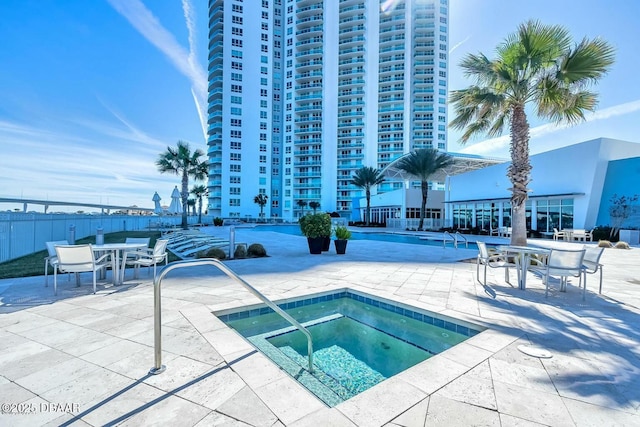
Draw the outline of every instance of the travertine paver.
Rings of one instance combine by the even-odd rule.
[[[475,281],[475,263],[455,261],[475,258],[476,251],[352,239],[345,256],[332,252],[309,256],[304,238],[237,228],[237,240],[264,243],[270,258],[230,261],[226,264],[272,300],[349,287],[482,325],[490,329],[332,409],[323,404],[210,313],[214,311],[260,303],[256,298],[210,266],[173,271],[163,282],[162,329],[164,374],[152,377],[147,373],[154,364],[153,293],[151,278],[144,275],[117,288],[102,280],[93,296],[86,275],[80,288],[62,278],[57,298],[50,287],[45,289],[43,277],[0,280],[0,401],[37,409],[34,414],[0,414],[0,425],[117,425],[358,426],[490,425],[513,426],[566,425],[573,426],[640,425],[640,266],[640,250],[605,250],[603,296],[596,295],[597,278],[589,275],[587,300],[582,302],[581,293],[571,282],[568,293],[551,292],[547,299],[540,278],[530,274],[526,292],[505,283],[502,269],[488,269],[488,287]],[[519,352],[518,345],[540,346],[552,352],[552,359],[538,359]],[[67,402],[77,405],[67,413],[54,410],[52,404]],[[226,233],[224,228],[207,227],[207,232]],[[543,241],[546,245],[567,246],[564,242]]]

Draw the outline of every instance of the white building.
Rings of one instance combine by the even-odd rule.
[[[605,138],[599,138],[531,156],[532,167],[529,198],[526,212],[527,229],[543,233],[553,232],[553,228],[592,228],[599,225],[610,225],[609,209],[611,197],[640,195],[640,143],[636,143]],[[509,162],[450,177],[448,188],[445,195],[447,225],[459,228],[488,230],[503,226],[510,226],[510,182],[506,175]],[[630,217],[627,226],[640,227],[640,215]]]
[[[209,0],[209,105],[208,152],[210,165],[209,178],[209,214],[225,217],[258,216],[260,209],[253,199],[260,192],[270,197],[264,215],[292,219],[300,216],[299,202],[319,202],[322,210],[339,212],[343,216],[351,216],[353,198],[361,196],[363,191],[349,183],[354,171],[363,166],[383,168],[393,160],[414,149],[430,147],[446,150],[448,39],[448,0],[399,0],[391,2],[376,0]],[[402,181],[389,181],[379,188],[381,192],[402,188]]]

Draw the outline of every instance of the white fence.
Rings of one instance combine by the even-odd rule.
[[[417,230],[420,219],[397,219],[387,218],[386,221],[386,228],[394,229],[411,230]],[[443,219],[424,218],[423,230],[440,230],[443,226]]]
[[[129,231],[157,229],[159,222],[168,225],[179,225],[181,221],[181,216],[168,217],[146,216],[110,215],[54,214],[8,212],[0,214],[0,263],[45,249],[45,242],[57,240],[71,240],[71,230],[74,229],[74,238],[78,239],[96,234],[98,228],[102,228],[107,233],[121,231]],[[196,222],[198,217],[189,217],[189,222]]]

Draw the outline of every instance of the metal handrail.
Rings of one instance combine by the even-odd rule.
[[[465,248],[469,249],[468,248],[468,239],[458,231],[456,231],[455,236],[456,240],[455,245],[457,249],[457,246],[458,236],[464,240],[465,244]]]
[[[458,248],[457,247],[457,243],[456,239],[452,236],[450,232],[446,231],[445,230],[443,237],[443,248],[447,249],[446,248],[447,235],[451,239],[454,244],[454,247]]]
[[[278,314],[299,330],[306,336],[308,344],[308,356],[309,372],[313,373],[313,346],[311,333],[297,321],[225,265],[220,260],[209,258],[203,259],[179,261],[166,265],[154,279],[154,343],[155,365],[148,373],[155,375],[165,372],[166,366],[162,365],[161,356],[161,283],[165,276],[174,269],[204,265],[211,265],[216,267],[232,279],[243,286]]]

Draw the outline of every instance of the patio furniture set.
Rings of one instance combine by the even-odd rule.
[[[553,240],[578,241],[593,241],[593,230],[579,229],[571,229],[567,228],[560,230],[553,228]]]
[[[66,240],[46,242],[48,256],[44,258],[45,266],[45,286],[48,286],[48,266],[52,267],[54,271],[54,294],[57,295],[57,273],[75,273],[77,286],[80,285],[79,273],[90,271],[93,275],[93,293],[96,293],[97,276],[105,277],[106,269],[110,266],[112,270],[112,281],[114,285],[121,285],[124,281],[125,270],[127,266],[134,266],[134,278],[138,278],[138,271],[141,266],[153,267],[155,277],[156,265],[162,262],[168,263],[168,254],[166,250],[168,241],[163,239],[158,239],[152,249],[148,247],[150,238],[128,238],[122,243],[110,243],[98,245],[89,244],[71,245]]]
[[[583,288],[583,299],[587,298],[586,293],[587,274],[594,274],[599,272],[600,277],[599,286],[599,293],[602,293],[602,270],[603,266],[600,261],[604,248],[595,246],[585,246],[581,249],[552,249],[530,246],[499,246],[494,250],[490,251],[484,242],[477,242],[479,250],[476,263],[477,264],[476,275],[479,282],[486,286],[487,282],[486,277],[487,268],[505,268],[505,282],[509,283],[509,268],[515,269],[517,273],[518,287],[522,290],[526,289],[527,272],[532,271],[542,276],[545,284],[545,298],[549,295],[550,277],[558,277],[560,281],[560,292],[566,292],[568,277],[578,277],[578,286]],[[480,281],[480,265],[484,266],[484,280]]]

